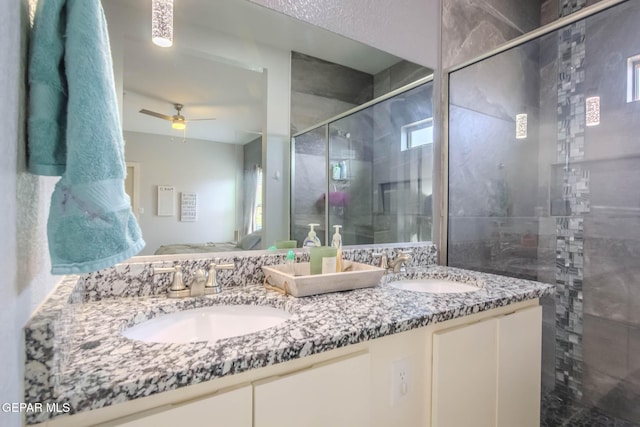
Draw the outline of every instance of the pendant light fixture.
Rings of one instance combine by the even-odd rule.
[[[586,126],[595,126],[600,124],[600,96],[593,96],[585,99],[586,104]]]
[[[161,47],[171,47],[173,43],[173,0],[152,0],[152,39],[153,43]]]
[[[528,124],[527,121],[527,116],[526,112],[521,114],[517,114],[516,117],[516,139],[526,139],[527,137]]]

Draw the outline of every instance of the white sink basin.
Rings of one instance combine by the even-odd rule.
[[[438,294],[447,293],[462,293],[478,291],[480,288],[476,286],[461,282],[444,279],[430,278],[423,278],[421,279],[408,279],[391,282],[390,281],[389,286],[399,289],[417,292],[432,293]]]
[[[160,316],[131,327],[123,332],[124,337],[145,342],[166,343],[185,343],[203,341],[213,342],[220,339],[239,336],[259,331],[275,326],[288,320],[292,315],[284,310],[266,306],[236,305],[219,305],[187,310]]]

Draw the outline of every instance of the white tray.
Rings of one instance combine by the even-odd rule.
[[[287,266],[283,264],[279,265],[262,266],[265,277],[264,286],[268,289],[273,290],[296,297],[300,297],[333,292],[343,291],[377,286],[385,270],[382,268],[360,263],[348,261],[343,261],[343,272],[337,273],[310,275],[310,263],[295,263],[295,276],[285,272]]]

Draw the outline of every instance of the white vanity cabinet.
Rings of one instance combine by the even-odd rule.
[[[196,426],[253,427],[386,427],[391,426],[414,427],[514,427],[537,427],[539,423],[541,348],[541,309],[538,300],[530,300],[486,311],[277,364],[110,406],[48,421],[46,427],[124,426],[129,427]],[[402,384],[400,372],[404,372],[406,384]]]
[[[305,370],[281,377],[269,378],[254,385],[254,427],[327,427],[367,427],[371,426],[370,413],[370,354],[364,353],[324,364]]]
[[[433,336],[432,391],[432,427],[458,427],[463,426],[486,427],[539,426],[540,375],[541,363],[541,307],[534,306],[511,313],[484,319],[474,323],[436,331]]]
[[[230,390],[224,390],[211,396],[197,399],[175,405],[170,405],[105,424],[101,424],[100,427],[118,426],[123,427],[178,427],[182,426],[197,427],[252,427],[252,388],[250,384]]]

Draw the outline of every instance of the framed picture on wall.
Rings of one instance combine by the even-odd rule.
[[[191,192],[181,192],[181,216],[180,220],[184,222],[192,222],[197,220],[197,193]]]

